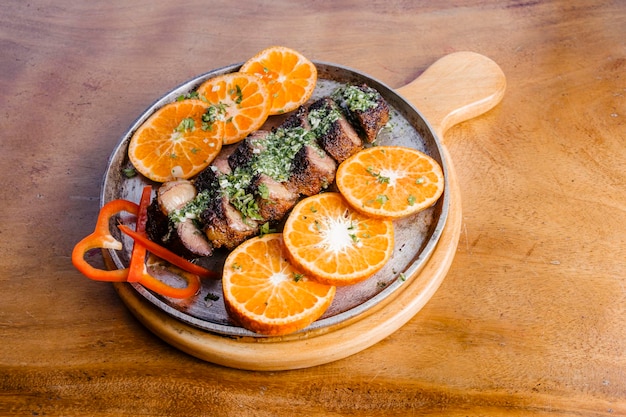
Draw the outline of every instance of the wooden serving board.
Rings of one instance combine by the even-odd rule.
[[[179,321],[145,300],[129,284],[121,283],[114,284],[119,295],[134,316],[150,330],[169,344],[191,355],[216,364],[239,369],[270,371],[304,368],[331,362],[357,353],[377,343],[397,330],[416,315],[437,290],[447,273],[453,260],[460,234],[462,218],[460,191],[454,167],[446,148],[442,146],[448,170],[448,188],[450,201],[447,221],[439,241],[431,257],[416,276],[407,278],[407,282],[393,299],[367,315],[335,327],[300,333],[296,336],[259,338],[244,337],[234,338],[211,333]],[[498,65],[488,58],[472,52],[458,52],[442,57],[413,81],[396,90],[408,101],[415,106],[429,124],[440,141],[448,128],[486,112],[501,101],[506,87],[506,79]]]

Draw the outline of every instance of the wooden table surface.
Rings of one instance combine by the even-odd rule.
[[[0,15],[0,123],[2,134],[0,208],[0,415],[168,415],[281,416],[444,415],[597,416],[626,415],[626,1],[554,1],[480,0],[431,2],[199,1],[123,1],[91,2],[10,0],[3,3]],[[244,60],[273,43],[293,47],[312,59],[354,67],[394,87],[405,86],[441,56],[457,51],[474,51],[495,60],[507,76],[507,91],[501,103],[486,114],[450,129],[445,139],[458,175],[463,209],[460,241],[453,263],[440,288],[422,310],[403,327],[374,346],[345,359],[311,368],[278,372],[243,371],[213,365],[177,350],[140,325],[109,284],[90,281],[74,270],[69,257],[74,244],[93,229],[99,205],[100,186],[107,159],[126,129],[149,104],[178,84],[208,70]]]

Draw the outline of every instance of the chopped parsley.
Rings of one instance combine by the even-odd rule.
[[[179,101],[183,101],[187,99],[204,99],[204,97],[200,97],[199,93],[197,91],[194,91],[178,96],[176,100]]]
[[[207,209],[210,201],[215,194],[208,190],[204,190],[196,195],[196,197],[180,209],[172,211],[169,215],[169,218],[174,224],[188,219],[194,220],[199,219],[201,213]]]
[[[313,133],[301,127],[296,127],[292,128],[279,128],[269,134],[264,138],[260,140],[260,145],[264,150],[254,156],[248,168],[254,173],[265,174],[279,182],[283,182],[289,179],[291,171],[293,159],[303,146],[308,145],[316,146],[315,137]]]
[[[379,183],[384,184],[388,184],[390,181],[390,177],[383,176],[380,172],[376,173],[373,168],[374,167],[368,166],[366,169],[369,174],[376,178]]]
[[[178,132],[182,133],[186,131],[192,131],[194,130],[195,122],[193,118],[191,117],[187,117],[182,120],[175,130]]]
[[[342,103],[351,111],[360,111],[362,112],[377,107],[380,99],[380,94],[374,89],[367,87],[359,87],[352,85],[337,88],[332,94],[332,98]]]
[[[259,231],[260,236],[266,235],[267,234],[276,232],[276,229],[271,228],[269,222],[266,222],[260,226]]]
[[[213,104],[208,107],[205,112],[202,116],[202,129],[205,131],[211,130],[215,122],[219,120],[225,120],[226,110],[226,105],[222,103],[218,104]]]
[[[309,112],[307,118],[313,132],[317,137],[324,135],[329,131],[333,123],[335,123],[341,116],[340,110],[337,108],[327,109],[329,108],[321,108],[319,109],[314,109]]]
[[[258,187],[258,191],[261,198],[265,200],[269,199],[270,195],[269,191],[269,187],[265,184],[260,184]]]
[[[129,168],[126,168],[122,169],[122,173],[124,177],[128,178],[132,178],[136,176],[137,174],[137,172],[135,168],[133,167]]]
[[[234,100],[236,104],[240,104],[242,102],[243,98],[242,91],[239,85],[236,85],[234,89],[229,90],[229,94],[235,96],[235,98]]]
[[[381,194],[376,197],[376,200],[382,207],[389,199],[387,195]]]

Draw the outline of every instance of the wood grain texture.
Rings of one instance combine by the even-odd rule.
[[[242,4],[226,1],[173,3],[164,1],[123,2],[7,1],[0,12],[0,125],[3,131],[0,170],[0,272],[0,415],[325,415],[500,415],[609,416],[626,414],[626,240],[625,133],[626,3],[618,1],[527,1],[361,2],[259,1]],[[483,116],[449,129],[445,140],[456,169],[463,206],[461,235],[455,258],[442,285],[417,316],[392,335],[360,353],[323,366],[284,372],[239,371],[212,365],[177,350],[150,333],[128,312],[111,285],[88,281],[73,269],[68,257],[74,244],[94,226],[102,175],[110,152],[134,118],[159,96],[185,80],[213,68],[241,61],[270,43],[292,46],[311,58],[356,68],[395,87],[406,85],[440,57],[455,51],[474,51],[498,62],[508,81],[503,102]]]

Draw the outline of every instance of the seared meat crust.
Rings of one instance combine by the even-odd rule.
[[[296,155],[293,162],[291,174],[287,184],[288,188],[298,195],[311,196],[319,193],[333,183],[337,167],[337,163],[323,150],[317,146],[309,145],[304,145]]]
[[[259,214],[263,221],[275,222],[281,220],[285,215],[295,204],[299,195],[288,188],[285,183],[279,182],[264,174],[258,174],[252,179],[249,191],[255,195]]]
[[[374,89],[364,84],[357,86],[352,86],[353,89],[359,90],[366,99],[368,104],[365,109],[358,105],[357,108],[353,108],[350,102],[344,97],[338,95],[334,97],[350,122],[361,136],[366,143],[370,143],[374,142],[379,132],[389,122],[389,108],[384,98]]]
[[[255,235],[258,231],[259,226],[257,222],[251,219],[244,219],[240,212],[231,205],[227,197],[222,196],[211,201],[208,208],[202,212],[200,220],[204,226],[204,231],[207,237],[215,248],[219,248],[224,247],[230,250],[233,249],[249,237]]]
[[[354,128],[340,111],[337,105],[332,99],[325,97],[313,103],[310,107],[310,111],[315,110],[321,111],[326,114],[335,114],[336,120],[329,122],[328,126],[321,128],[319,133],[318,140],[321,147],[339,163],[343,162],[347,158],[362,149],[363,143],[361,139]]]

